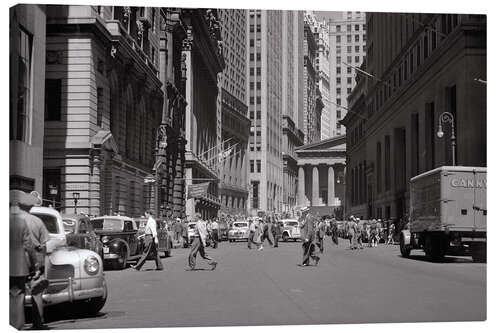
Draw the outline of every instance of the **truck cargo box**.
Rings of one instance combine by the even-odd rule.
[[[487,185],[486,168],[476,167],[444,166],[429,171],[412,178],[410,187],[411,213],[410,232],[441,231],[455,231],[486,232],[486,189]]]

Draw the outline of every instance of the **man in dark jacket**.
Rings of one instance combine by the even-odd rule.
[[[17,329],[22,329],[25,323],[24,303],[26,290],[27,279],[31,272],[38,271],[38,262],[31,238],[27,223],[27,217],[33,216],[19,207],[22,205],[33,205],[34,198],[19,190],[10,190],[10,197],[9,236],[9,269],[10,273],[9,290],[10,304],[9,308],[10,316],[10,324]]]
[[[302,243],[303,251],[303,259],[301,264],[298,265],[303,266],[309,266],[309,259],[311,258],[315,261],[315,265],[317,265],[321,257],[315,255],[315,247],[314,243],[315,237],[315,228],[313,219],[310,214],[306,213],[306,215],[301,225],[302,233],[303,245]]]
[[[271,232],[271,228],[272,224],[271,223],[271,217],[269,216],[267,216],[265,224],[263,226],[263,232],[261,240],[261,244],[263,245],[266,239],[270,245],[273,246],[273,244],[269,236]]]
[[[278,247],[278,242],[281,232],[279,224],[277,220],[275,219],[271,227],[271,232],[273,236],[274,243],[274,247]]]
[[[326,232],[326,223],[325,219],[322,219],[319,223],[318,222],[316,234],[317,232],[317,239],[316,241],[321,253],[323,253],[324,248],[323,244],[323,240],[325,236]]]

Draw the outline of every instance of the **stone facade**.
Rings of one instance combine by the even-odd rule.
[[[57,208],[65,212],[74,210],[94,215],[119,213],[123,215],[140,216],[154,198],[150,186],[143,181],[151,174],[155,161],[155,151],[156,131],[162,121],[162,83],[159,77],[159,10],[144,7],[78,6],[55,6],[47,6],[47,58],[45,87],[47,107],[45,121],[44,152],[44,193],[53,185],[61,189],[55,199]],[[77,192],[79,197],[75,203],[74,197]]]
[[[409,212],[409,184],[411,177],[443,165],[452,165],[452,149],[449,123],[443,125],[444,136],[440,139],[437,135],[440,115],[446,111],[454,115],[456,139],[457,165],[466,166],[486,166],[486,86],[477,79],[486,79],[486,15],[457,15],[368,13],[367,18],[367,54],[366,71],[383,81],[367,80],[353,94],[350,103],[351,112],[347,114],[343,122],[347,128],[347,214],[355,213],[369,218],[374,217],[398,220]]]
[[[9,162],[10,188],[31,191],[35,190],[42,194],[43,167],[44,105],[45,54],[46,36],[45,32],[46,22],[46,10],[44,5],[16,5],[10,9],[10,28],[9,32],[10,50],[9,64],[10,68],[9,122]]]
[[[248,118],[247,95],[246,91],[247,87],[246,64],[247,51],[246,42],[246,10],[228,9],[218,9],[221,26],[221,30],[225,67],[219,78],[219,85],[218,112],[221,122],[221,137],[219,144],[222,151],[227,151],[221,156],[219,168],[220,183],[219,188],[219,197],[221,201],[221,211],[227,214],[238,215],[247,215],[248,185],[248,159],[247,154],[250,122]]]
[[[185,178],[187,187],[193,184],[209,182],[208,192],[200,197],[192,198],[187,197],[188,191],[186,191],[186,215],[190,218],[194,218],[195,213],[201,213],[203,218],[211,218],[217,216],[220,208],[219,189],[218,183],[219,179],[218,162],[220,155],[220,148],[218,144],[220,140],[220,128],[217,105],[218,93],[218,75],[224,70],[223,48],[217,11],[213,9],[183,9],[182,14],[186,27],[187,36],[183,44],[183,57],[186,63],[186,129]]]

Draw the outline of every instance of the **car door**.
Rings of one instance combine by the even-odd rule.
[[[124,223],[124,232],[126,233],[126,237],[129,247],[131,257],[132,256],[137,254],[138,241],[136,235],[137,231],[134,229],[132,220],[125,220]]]

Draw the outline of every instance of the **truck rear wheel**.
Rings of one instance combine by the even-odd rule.
[[[471,244],[471,252],[473,261],[476,262],[485,263],[487,254],[486,247],[486,243],[477,243],[475,244]]]
[[[409,258],[411,251],[411,245],[407,244],[405,244],[405,238],[403,234],[401,234],[399,244],[400,242],[400,249],[401,255],[405,258]]]
[[[428,260],[435,262],[442,262],[446,253],[447,245],[446,237],[439,235],[426,234],[425,238],[424,247],[424,251],[426,256]]]

